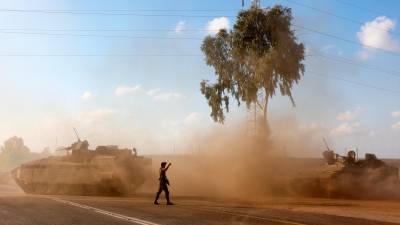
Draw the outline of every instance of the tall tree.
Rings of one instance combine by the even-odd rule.
[[[206,64],[214,68],[217,78],[215,84],[203,79],[201,83],[201,90],[211,108],[211,117],[217,122],[223,123],[225,119],[224,109],[229,113],[229,103],[232,96],[240,106],[243,101],[249,109],[253,102],[263,113],[264,129],[268,129],[267,115],[269,99],[275,95],[278,88],[281,94],[289,97],[293,105],[295,105],[291,90],[294,84],[298,83],[304,72],[304,44],[298,43],[291,26],[292,18],[291,9],[279,5],[271,8],[262,9],[254,5],[249,10],[243,10],[238,14],[236,23],[231,31],[222,29],[214,36],[207,36],[203,41],[201,49],[205,55]]]

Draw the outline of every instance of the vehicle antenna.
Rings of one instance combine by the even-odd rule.
[[[80,143],[81,140],[75,127],[73,129],[78,140]]]
[[[323,140],[324,144],[328,151],[332,151],[331,150],[328,145],[325,138],[323,138]]]

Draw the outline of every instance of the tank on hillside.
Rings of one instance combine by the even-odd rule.
[[[150,176],[151,159],[144,158],[136,155],[136,149],[120,149],[116,146],[99,146],[94,150],[89,150],[89,144],[86,140],[82,141],[78,138],[77,142],[73,143],[70,147],[63,149],[67,151],[67,155],[63,156],[54,156],[22,164],[12,171],[12,177],[16,182],[26,193],[35,194],[66,195],[124,195],[132,193],[143,184],[146,178]]]
[[[400,187],[399,182],[399,168],[387,165],[384,161],[380,160],[373,154],[369,153],[365,154],[365,159],[359,160],[356,159],[356,153],[350,150],[346,156],[341,156],[329,149],[322,154],[325,160],[325,164],[307,174],[301,174],[290,182],[292,190],[297,194],[317,197],[352,198],[386,198],[399,197],[398,187]]]

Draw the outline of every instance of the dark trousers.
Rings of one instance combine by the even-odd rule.
[[[160,195],[163,190],[164,192],[168,203],[169,202],[170,202],[169,196],[169,192],[167,183],[160,183],[158,192],[157,192],[156,196],[155,201],[158,201]]]

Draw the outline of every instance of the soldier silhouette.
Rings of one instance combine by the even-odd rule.
[[[159,171],[159,189],[156,195],[156,197],[154,203],[155,205],[159,205],[158,200],[161,193],[163,190],[165,193],[166,198],[167,202],[167,205],[173,205],[173,204],[170,200],[169,195],[168,184],[169,186],[169,181],[166,175],[167,170],[168,170],[171,165],[171,163],[170,162],[167,166],[167,162],[162,162]]]

